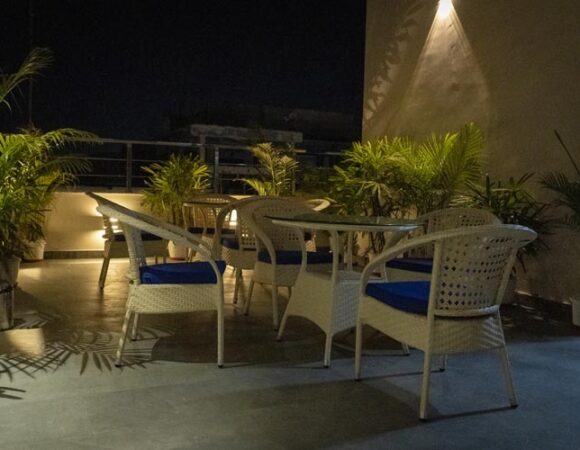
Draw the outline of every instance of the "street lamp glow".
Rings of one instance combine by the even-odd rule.
[[[443,19],[448,18],[451,13],[453,10],[453,5],[452,0],[439,0],[439,3],[437,13],[438,17],[439,17]]]

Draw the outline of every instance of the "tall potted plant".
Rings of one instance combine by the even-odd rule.
[[[335,167],[335,173],[330,179],[332,184],[330,194],[339,210],[347,213],[380,216],[396,216],[403,217],[421,214],[448,206],[452,198],[464,189],[467,184],[480,179],[484,145],[483,133],[474,123],[467,123],[460,131],[439,136],[433,135],[425,141],[417,141],[406,137],[382,138],[362,143],[354,143],[351,149],[345,151],[341,164]],[[370,251],[380,252],[384,245],[384,235],[370,236]]]
[[[88,163],[73,156],[58,156],[57,151],[79,139],[95,139],[95,135],[77,130],[66,128],[43,133],[36,129],[32,128],[16,133],[0,133],[0,279],[7,279],[11,284],[15,284],[20,260],[30,247],[30,242],[43,238],[42,226],[56,189],[73,181],[77,173],[88,169]],[[47,66],[51,60],[50,52],[45,49],[34,49],[16,72],[0,77],[0,104],[10,109],[9,96],[15,88]]]
[[[296,174],[298,166],[298,162],[291,153],[291,149],[285,150],[277,147],[269,143],[260,143],[250,150],[259,163],[258,169],[260,176],[259,178],[245,178],[241,180],[252,188],[259,196],[289,196],[294,195],[295,188]]]
[[[152,164],[142,168],[149,176],[145,182],[146,186],[143,192],[143,205],[148,206],[153,213],[178,226],[184,226],[184,220],[182,212],[183,203],[189,201],[197,194],[209,188],[209,167],[198,158],[191,155],[172,154],[167,161]],[[186,252],[184,248],[180,248],[170,243],[169,248],[171,258],[184,258]]]

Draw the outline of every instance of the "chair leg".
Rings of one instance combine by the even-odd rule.
[[[234,276],[235,280],[234,287],[233,304],[237,304],[238,300],[239,279],[238,274],[238,269],[236,268],[234,268]]]
[[[120,367],[122,366],[122,361],[123,353],[126,341],[132,315],[132,311],[128,309],[126,312],[123,325],[122,330],[117,349],[116,356],[115,366]]]
[[[244,287],[243,276],[243,269],[239,269],[240,277],[239,287],[238,294],[238,301],[242,307],[245,306],[246,299]]]
[[[155,255],[154,260],[154,261],[157,266],[158,262],[158,257],[159,256]]]
[[[287,289],[288,289],[288,299],[290,299],[292,295],[292,287],[289,286]]]
[[[217,324],[217,364],[219,368],[222,368],[224,363],[224,324],[223,305],[220,307],[218,307],[217,316],[218,323]]]
[[[99,287],[100,289],[104,289],[107,274],[110,261],[110,257],[106,256],[105,256],[103,260],[103,262],[99,278]]]
[[[410,352],[408,344],[401,342],[401,345],[403,354],[407,356],[410,355]]]
[[[282,341],[283,337],[283,333],[284,333],[288,318],[288,309],[287,307],[283,315],[280,326],[278,330],[277,337],[277,341]]]
[[[332,344],[333,336],[331,332],[326,333],[325,346],[323,364],[324,368],[329,368],[330,366],[331,354],[332,348]]]
[[[140,317],[138,313],[135,313],[134,315],[133,322],[132,324],[130,337],[132,341],[138,340],[137,339],[137,335],[138,325],[139,319]]]
[[[511,372],[511,367],[506,347],[505,348],[505,344],[499,351],[501,356],[503,372],[511,408],[514,408],[518,406],[518,402],[515,390]]]
[[[419,418],[422,420],[427,420],[428,416],[429,396],[430,381],[431,369],[431,354],[429,350],[426,350],[424,357],[423,372],[422,383]]]
[[[272,285],[272,306],[273,322],[273,326],[274,330],[278,330],[279,326],[279,315],[278,294],[278,286],[276,285]]]
[[[244,305],[244,314],[247,315],[249,314],[250,305],[252,297],[255,281],[253,280],[251,280],[248,293],[248,296]]]
[[[359,381],[361,378],[361,372],[362,366],[361,368],[362,350],[362,329],[363,323],[357,320],[355,340],[355,380]]]

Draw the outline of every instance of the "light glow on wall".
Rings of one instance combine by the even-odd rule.
[[[430,124],[433,130],[443,131],[450,128],[447,118],[459,118],[465,122],[475,121],[484,128],[489,119],[490,109],[490,93],[487,81],[477,59],[476,55],[466,35],[457,12],[451,0],[440,0],[431,27],[412,74],[400,108],[394,114],[389,125],[394,131],[404,130],[408,132],[411,123]]]
[[[454,10],[452,0],[439,0],[439,3],[437,12],[437,16],[442,19],[449,17],[449,16]]]

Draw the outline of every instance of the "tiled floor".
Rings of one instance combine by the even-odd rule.
[[[514,306],[505,308],[504,315],[520,408],[508,409],[498,360],[493,353],[450,357],[448,371],[432,376],[432,407],[437,419],[425,424],[416,420],[422,354],[414,350],[410,357],[394,356],[367,357],[364,361],[364,382],[354,383],[352,354],[335,350],[331,369],[322,369],[323,335],[315,326],[302,319],[290,320],[286,340],[277,344],[271,325],[271,312],[267,294],[259,287],[251,316],[245,317],[228,304],[226,319],[226,369],[215,367],[215,321],[212,313],[144,318],[140,341],[128,345],[129,366],[118,370],[111,361],[121,325],[127,288],[123,275],[128,265],[122,261],[112,262],[106,289],[101,293],[97,287],[99,260],[55,260],[26,265],[22,268],[17,299],[17,329],[0,336],[0,358],[0,449],[137,449],[262,448],[266,449],[351,448],[465,449],[470,448],[580,449],[580,331],[566,323],[565,313]],[[226,298],[230,300],[234,278],[228,270]],[[6,354],[7,349],[27,351],[28,355]]]

